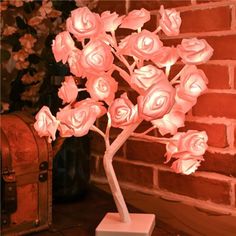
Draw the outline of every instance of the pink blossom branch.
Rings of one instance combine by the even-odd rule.
[[[107,119],[108,117],[107,125],[105,133],[105,138],[106,150],[110,145],[110,140],[109,139],[110,135],[111,121],[111,117],[109,112],[107,112]]]
[[[144,140],[151,142],[155,142],[159,143],[166,144],[172,139],[170,138],[160,138],[149,135],[142,134],[138,133],[133,133],[129,136]]]
[[[112,163],[113,158],[115,154],[119,149],[125,142],[142,121],[141,119],[139,122],[130,125],[123,129],[123,130],[106,150],[103,161],[103,163],[105,171],[111,191],[122,222],[127,223],[131,221],[129,213],[126,205],[121,191],[119,185],[118,181],[116,177]]]

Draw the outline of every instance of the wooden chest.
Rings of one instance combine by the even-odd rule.
[[[0,124],[1,130],[1,178],[2,182],[1,187],[1,235],[22,235],[48,228],[51,223],[51,208],[52,194],[51,190],[52,176],[52,150],[50,145],[45,138],[40,138],[37,134],[33,127],[34,118],[24,113],[20,112],[4,115],[2,115]]]

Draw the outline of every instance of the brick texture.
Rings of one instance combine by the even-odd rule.
[[[177,0],[145,0],[131,0],[130,3],[130,10],[138,9],[143,8],[144,8],[148,10],[159,10],[160,6],[163,5],[165,9],[166,8],[173,8],[181,6],[186,6],[191,4],[191,0],[181,0],[183,1]]]
[[[211,115],[214,117],[224,117],[229,118],[236,119],[236,106],[232,104],[236,104],[236,94],[223,94],[225,93],[217,94],[213,93],[211,94],[205,94],[199,97],[198,100],[197,104],[193,107],[193,113],[194,115],[203,116],[207,116]]]
[[[234,79],[234,87],[236,90],[236,67],[234,67],[234,77],[233,75]]]
[[[115,160],[114,163],[114,167],[118,180],[127,182],[147,187],[152,187],[153,185],[153,169],[150,167],[137,165],[132,163],[129,163],[121,162],[117,160]]]
[[[185,122],[185,127],[184,127],[178,130],[181,131],[194,130],[205,131],[206,131],[208,136],[208,145],[211,146],[215,147],[224,148],[228,146],[227,137],[227,128],[225,125],[221,124],[207,124],[192,122]]]
[[[196,66],[198,67],[198,68],[203,70],[207,77],[209,82],[208,81],[208,85],[207,85],[209,89],[228,89],[230,88],[229,83],[229,79],[228,68],[227,66],[217,65],[204,64]]]
[[[192,32],[204,32],[215,31],[226,30],[230,29],[231,23],[231,10],[229,6],[225,7],[220,7],[216,8],[199,10],[182,12],[181,15],[182,22],[180,30],[181,33]]]
[[[126,148],[126,153],[127,159],[132,160],[137,160],[149,163],[156,164],[161,164],[165,161],[165,157],[164,157],[166,150],[164,145],[158,143],[154,143],[138,141],[128,140]]]
[[[236,156],[234,155],[227,154],[215,153],[206,152],[204,155],[204,157],[205,161],[201,162],[201,167],[200,165],[199,170],[205,171],[214,172],[220,173],[225,175],[232,176],[236,177]]]
[[[223,181],[204,178],[202,177],[189,176],[177,174],[171,172],[165,171],[159,171],[158,175],[159,185],[160,188],[179,194],[184,195],[195,198],[205,200],[209,200],[216,203],[225,204],[230,204],[230,194],[229,196],[230,187],[228,183]]]
[[[114,11],[121,15],[124,14],[125,14],[125,0],[99,0],[98,3],[97,9],[95,10],[99,13],[103,13],[101,12],[107,11],[114,12]]]
[[[236,127],[235,125],[234,132],[234,145],[236,148]]]

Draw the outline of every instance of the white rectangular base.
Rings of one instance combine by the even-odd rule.
[[[129,223],[124,223],[120,221],[120,218],[119,213],[107,213],[96,229],[96,236],[151,236],[152,233],[155,226],[155,215],[153,214],[136,214],[130,213],[131,222]]]

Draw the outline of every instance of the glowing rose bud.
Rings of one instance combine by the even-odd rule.
[[[140,59],[141,60],[148,60],[152,58],[158,51],[162,46],[163,44],[157,35],[151,32],[146,30],[143,30],[139,33],[135,33],[131,35],[124,42],[123,40],[121,45],[119,45],[120,49],[119,53],[127,55],[134,56]]]
[[[150,20],[150,12],[143,8],[139,10],[134,10],[130,12],[129,13],[123,20],[121,25],[120,28],[127,28],[131,29],[136,30],[142,27],[144,24],[145,23]]]
[[[207,90],[207,86],[208,80],[204,72],[196,67],[197,66],[187,66],[186,68],[181,75],[180,80],[180,91],[187,95],[195,97],[197,97]]]
[[[196,38],[193,38],[189,39],[183,39],[180,46],[179,44],[177,47],[177,48],[179,56],[182,58],[183,63],[188,64],[195,64],[195,65],[204,63],[208,61],[212,55],[213,53],[213,48],[203,39],[199,40]]]
[[[161,118],[170,111],[174,103],[175,91],[175,90],[171,85],[167,79],[165,80],[163,79],[154,84],[146,91],[144,95],[138,97],[138,110],[140,117],[141,117],[147,121],[155,120],[156,119]]]
[[[69,33],[70,32],[64,31],[60,33],[59,33],[53,41],[52,45],[52,49],[56,62],[58,62],[62,60],[62,63],[66,63],[69,56],[71,52],[74,48],[75,47],[74,42],[72,38]]]
[[[125,93],[123,94],[122,94],[120,98],[115,99],[111,105],[110,104],[109,110],[108,110],[111,116],[111,125],[114,127],[122,128],[126,126],[136,122],[138,118],[137,113],[137,107],[132,104],[132,103],[127,96],[127,94]]]
[[[160,10],[161,18],[159,22],[159,24],[163,32],[168,36],[174,36],[179,34],[179,30],[181,23],[180,13],[175,10],[176,9],[171,9],[165,10],[163,6],[161,6]]]
[[[77,97],[78,93],[78,89],[73,77],[71,76],[66,76],[65,79],[65,81],[63,82],[61,87],[58,92],[58,96],[63,100],[63,104],[67,103],[71,103],[75,101]]]
[[[180,85],[176,85],[176,92],[174,108],[175,109],[182,111],[183,113],[187,113],[196,103],[197,101],[197,97],[199,96],[206,91],[207,87],[206,85],[208,82],[207,78],[202,70],[198,69],[196,68],[198,67],[191,65],[193,66],[187,66],[182,73],[180,79]]]
[[[36,118],[36,122],[34,123],[34,127],[40,137],[46,136],[47,138],[48,136],[48,142],[52,142],[51,141],[56,139],[55,135],[59,124],[59,122],[51,113],[48,107],[44,105],[36,115],[35,118]]]
[[[73,50],[72,50],[68,58],[68,62],[70,70],[70,72],[74,75],[78,77],[81,77],[83,75],[83,71],[81,66],[80,63],[81,54],[82,54],[80,50],[76,48]]]
[[[106,74],[103,74],[103,75],[95,77],[88,78],[86,85],[87,90],[89,93],[92,99],[97,100],[95,101],[101,100],[105,101],[109,106],[114,99],[115,97],[115,92],[116,92],[118,87],[118,83],[115,80],[115,79],[110,76]]]
[[[111,13],[109,12],[111,11],[106,11],[101,14],[101,19],[103,23],[104,30],[107,32],[115,31],[120,24],[121,24],[122,20],[124,17],[125,16],[118,17],[120,16],[116,13],[115,12]]]
[[[168,162],[172,157],[177,158],[182,158],[183,156],[186,157],[186,155],[200,157],[204,154],[208,146],[207,145],[208,137],[205,131],[202,131],[190,130],[186,132],[181,132],[174,135],[171,140],[166,146],[167,153],[166,154],[167,158],[166,162]]]
[[[155,53],[154,57],[151,60],[160,68],[161,68],[174,65],[178,59],[179,57],[178,52],[177,54],[177,49],[173,47],[162,47]]]
[[[161,135],[165,135],[171,133],[169,134],[173,135],[177,133],[177,129],[184,126],[185,116],[185,114],[180,111],[176,111],[172,109],[168,114],[164,115],[162,119],[159,119],[151,121],[153,125],[153,126],[157,127]]]
[[[71,13],[71,17],[68,18],[66,22],[66,26],[67,30],[71,33],[80,41],[86,38],[92,38],[97,36],[101,33],[102,25],[101,20],[99,15],[95,13],[92,13],[87,7],[83,7],[73,10]]]
[[[151,65],[146,65],[148,66],[144,66],[138,69],[135,69],[132,75],[131,76],[131,86],[136,86],[140,89],[142,93],[158,81],[163,79],[167,79],[166,76],[163,71],[156,68],[155,66]]]
[[[60,136],[64,137],[68,137],[72,136],[79,137],[86,135],[89,131],[89,130],[94,123],[96,119],[105,113],[106,111],[105,109],[100,102],[97,102],[91,99],[86,99],[82,101],[77,103],[76,102],[75,108],[69,109],[71,108],[66,107],[65,109],[61,109],[57,114],[57,118],[60,122],[59,128]]]
[[[82,52],[80,63],[83,68],[85,71],[85,73],[92,74],[98,74],[105,71],[108,71],[112,66],[114,58],[111,52],[111,48],[107,44],[100,40],[93,40],[95,41],[90,41],[85,47]]]
[[[200,165],[201,160],[203,160],[202,156],[200,159],[195,157],[192,157],[188,155],[185,155],[189,157],[183,158],[178,159],[172,163],[171,168],[177,173],[181,173],[187,175],[189,175],[193,173],[197,170]]]

